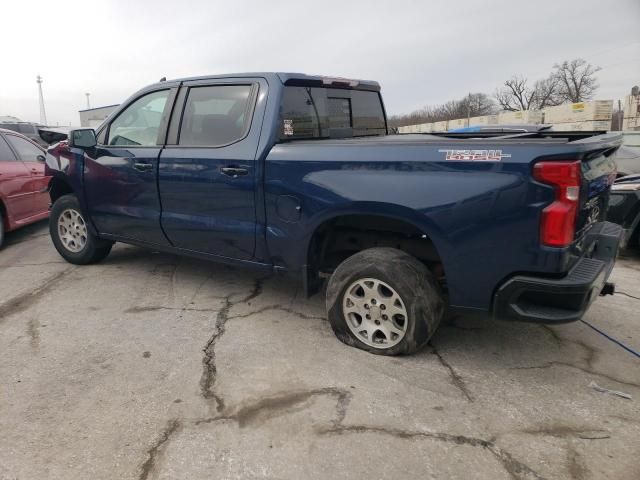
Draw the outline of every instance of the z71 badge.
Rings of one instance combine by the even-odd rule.
[[[502,158],[510,158],[512,154],[503,154],[501,150],[450,150],[440,149],[439,152],[446,153],[445,160],[462,161],[501,161]]]

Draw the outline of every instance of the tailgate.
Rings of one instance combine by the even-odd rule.
[[[555,197],[554,201],[544,207],[541,213],[540,232],[540,241],[543,246],[561,248],[572,248],[578,257],[591,254],[591,242],[589,232],[598,224],[606,220],[610,190],[616,176],[615,153],[622,143],[622,137],[618,134],[596,134],[577,141],[568,142],[568,149],[561,153],[541,159],[534,164],[533,172],[534,180],[553,187]]]
[[[616,177],[615,153],[618,147],[614,145],[588,152],[582,159],[581,168],[582,172],[579,207],[576,220],[575,239],[577,243],[584,239],[586,235],[596,223],[605,221],[608,207],[610,189]]]

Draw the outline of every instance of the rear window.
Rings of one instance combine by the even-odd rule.
[[[25,123],[1,123],[0,128],[2,128],[24,134],[32,134],[36,133],[36,129],[34,125]]]
[[[386,135],[385,119],[380,96],[378,92],[332,88],[293,86],[285,86],[280,112],[280,140],[286,140],[308,138],[343,138],[374,135]]]

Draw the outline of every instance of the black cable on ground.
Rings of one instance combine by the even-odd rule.
[[[595,331],[614,343],[623,348],[623,349],[639,358],[640,358],[640,353],[629,347],[620,341],[612,337],[603,331],[599,329],[590,323],[582,319],[580,321]]]

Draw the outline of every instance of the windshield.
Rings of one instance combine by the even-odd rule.
[[[333,88],[294,86],[285,86],[280,112],[280,140],[286,140],[310,138],[344,138],[374,135],[383,135],[387,133],[384,111],[379,93],[374,91],[353,90]]]

